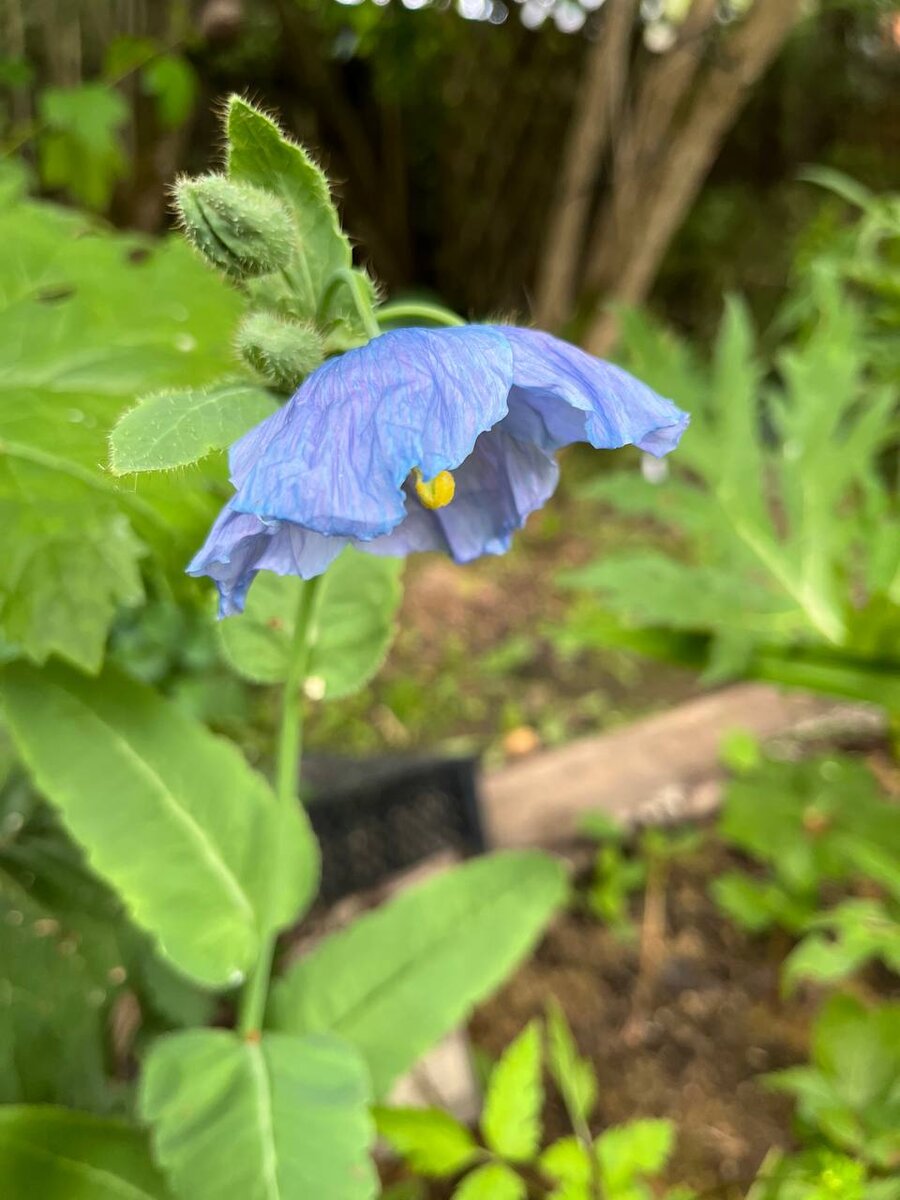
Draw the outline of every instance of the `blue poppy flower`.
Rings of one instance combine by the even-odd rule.
[[[349,543],[369,553],[396,556],[427,550],[442,551],[461,563],[509,549],[513,532],[552,495],[559,478],[555,450],[581,440],[601,449],[633,444],[658,457],[676,447],[689,417],[628,373],[546,333],[516,327],[471,325],[438,329],[404,328],[384,333],[366,345],[330,360],[309,376],[288,403],[237,442],[230,451],[230,475],[236,489],[188,569],[190,574],[212,576],[219,590],[221,616],[241,611],[251,581],[260,569],[310,578],[321,573]]]

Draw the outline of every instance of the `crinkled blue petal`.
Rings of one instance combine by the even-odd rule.
[[[580,440],[599,448],[610,449],[632,444],[658,457],[674,449],[688,424],[689,416],[622,369],[544,332],[516,327],[502,327],[513,351],[513,388],[509,398],[511,428],[516,436],[551,451]]]
[[[412,485],[406,484],[407,510],[404,520],[391,532],[371,541],[359,543],[359,548],[373,554],[402,557],[414,552],[430,550],[449,554],[456,562],[465,563],[486,554],[502,554],[509,549],[513,533],[524,525],[528,516],[546,503],[558,484],[559,470],[556,461],[537,446],[521,442],[509,434],[506,418],[491,430],[480,435],[470,455],[454,473],[455,497],[447,507],[432,511],[421,506]]]
[[[361,541],[357,543],[359,549],[378,556],[393,557],[405,557],[412,553],[434,551],[446,554],[450,552],[442,529],[436,518],[436,512],[425,509],[419,501],[412,484],[408,482],[404,486],[406,510],[403,520],[392,530],[372,540]]]
[[[187,568],[188,574],[213,578],[219,593],[219,617],[226,617],[243,611],[247,592],[254,577],[261,570],[269,570],[280,575],[296,575],[305,580],[322,574],[348,543],[348,538],[329,538],[296,525],[280,521],[264,522],[254,515],[235,512],[230,501],[222,510],[204,544]]]
[[[229,466],[238,491],[233,503],[236,510],[266,519],[287,520],[323,534],[373,538],[390,531],[403,519],[405,495],[401,487],[414,466],[428,478],[459,465],[469,454],[478,436],[503,418],[512,381],[512,349],[503,331],[490,327],[463,327],[437,330],[406,328],[381,335],[367,345],[328,361],[308,378],[285,408],[244,437],[233,449]]]
[[[484,554],[503,554],[509,549],[513,533],[522,527],[530,514],[543,506],[553,493],[558,483],[559,471],[556,461],[535,444],[521,441],[511,435],[505,419],[493,429],[479,437],[471,454],[455,473],[456,491],[452,503],[434,514],[444,533],[450,554],[458,563],[468,562]]]

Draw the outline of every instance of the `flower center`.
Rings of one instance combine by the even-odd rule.
[[[440,509],[450,504],[454,497],[455,491],[455,481],[452,474],[446,470],[441,471],[431,480],[425,481],[420,468],[414,468],[413,472],[416,493],[423,506],[430,510]]]

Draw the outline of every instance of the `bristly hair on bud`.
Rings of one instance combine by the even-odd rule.
[[[260,276],[286,267],[297,249],[296,231],[287,208],[278,198],[262,188],[229,179],[222,175],[211,175],[179,178],[174,187],[174,199],[186,237],[209,262],[231,278],[238,279]]]
[[[257,311],[247,315],[238,328],[235,344],[238,354],[276,390],[289,394],[324,361],[324,346],[322,337],[313,324],[284,318],[268,311]]]

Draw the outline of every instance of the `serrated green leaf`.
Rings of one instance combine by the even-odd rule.
[[[184,972],[207,986],[234,986],[253,962],[261,938],[273,927],[285,926],[311,897],[318,879],[315,842],[299,807],[282,815],[266,782],[250,768],[236,748],[189,719],[149,689],[109,670],[96,682],[62,668],[40,670],[13,663],[0,672],[0,694],[10,733],[37,786],[57,808],[69,831],[86,851],[92,868],[119,892],[137,922],[156,937],[164,954]],[[276,846],[285,870],[282,892],[270,897]]]
[[[818,917],[815,922],[816,928],[828,930],[831,936],[816,932],[809,934],[789,954],[782,967],[782,984],[790,992],[799,980],[808,979],[824,984],[833,985],[875,959],[880,959],[890,969],[900,975],[900,920],[893,916],[885,905],[876,900],[850,899]]]
[[[245,1040],[226,1030],[195,1030],[166,1037],[155,1043],[145,1061],[140,1097],[141,1116],[151,1125],[156,1157],[167,1173],[176,1196],[186,1200],[291,1200],[304,1196],[321,1200],[368,1200],[376,1194],[376,1176],[367,1152],[373,1132],[368,1109],[368,1083],[363,1065],[352,1049],[335,1037],[321,1036],[297,1037],[281,1034],[264,1034],[260,1042]]]
[[[625,362],[642,378],[692,411],[691,429],[668,466],[674,477],[659,486],[641,485],[636,475],[591,484],[587,491],[625,513],[662,519],[672,531],[663,553],[644,551],[590,565],[569,576],[570,585],[598,590],[611,615],[582,612],[580,622],[568,622],[565,645],[627,644],[639,651],[705,667],[707,681],[736,676],[768,680],[844,694],[863,690],[866,674],[871,695],[890,706],[897,671],[894,581],[900,577],[900,542],[895,535],[897,503],[880,463],[895,433],[896,388],[872,386],[871,376],[884,373],[873,354],[882,332],[862,323],[848,288],[842,291],[837,281],[858,279],[833,263],[803,281],[802,328],[771,370],[757,361],[746,305],[729,300],[710,367],[700,366],[688,348],[637,314],[622,319]],[[874,245],[896,237],[883,213],[866,215]]]
[[[869,1009],[851,996],[836,996],[831,998],[818,1017],[813,1028],[812,1055],[815,1065],[838,1086],[850,1105],[857,1109],[876,1099],[881,1092],[893,1092],[898,1079],[897,1067],[900,1062],[900,1004],[886,1004]],[[895,1101],[900,1114],[900,1094],[896,1094]],[[900,1139],[900,1124],[895,1132]]]
[[[755,879],[740,872],[727,872],[711,882],[710,892],[720,910],[740,927],[753,933],[759,933],[775,925],[797,934],[807,928],[815,913],[815,896],[793,895],[783,887],[772,881]]]
[[[135,406],[120,418],[110,436],[110,466],[113,474],[120,475],[148,471],[159,471],[193,464],[216,450],[226,449],[247,431],[277,410],[278,402],[266,389],[241,381],[227,381],[199,389],[162,392],[140,398]]]
[[[877,1192],[873,1194],[866,1184],[866,1169],[864,1164],[826,1148],[817,1147],[789,1155],[773,1150],[767,1154],[748,1193],[748,1200],[823,1200],[826,1196],[836,1200],[876,1200]]]
[[[729,296],[717,336],[711,374],[710,415],[714,415],[717,458],[715,464],[717,501],[730,514],[738,514],[743,529],[752,528],[756,545],[775,536],[767,503],[764,451],[760,435],[761,422],[760,391],[762,369],[755,357],[755,336],[749,311],[745,302]],[[709,461],[707,471],[713,467]]]
[[[566,876],[559,863],[544,854],[529,851],[497,853],[443,873],[407,891],[328,938],[288,971],[273,989],[269,1018],[272,1027],[293,1032],[332,1030],[355,1045],[366,1058],[379,1096],[435,1042],[461,1022],[473,1005],[488,995],[527,953],[566,894]]]
[[[481,1152],[471,1133],[448,1113],[438,1109],[376,1107],[373,1112],[377,1131],[404,1160],[413,1171],[426,1176],[439,1178],[456,1174],[477,1159]]]
[[[92,673],[101,667],[108,628],[119,608],[139,605],[144,595],[139,565],[146,552],[114,496],[99,492],[89,481],[67,473],[64,460],[33,461],[24,447],[0,441],[0,523],[6,534],[0,534],[0,545],[6,549],[7,570],[0,586],[0,620],[5,638],[14,646],[23,646],[32,660],[41,664],[55,654]]]
[[[4,1196],[11,1200],[32,1196],[45,1200],[169,1200],[170,1192],[150,1155],[145,1132],[118,1120],[103,1119],[68,1109],[45,1106],[2,1106],[0,1110],[0,1170]]]
[[[707,381],[707,373],[693,346],[650,317],[646,312],[634,309],[625,309],[620,314],[622,364],[659,393],[671,397],[678,405],[692,412],[690,442],[696,444],[695,419],[698,398],[704,394]]]
[[[900,1005],[887,1003],[868,1009],[850,996],[837,995],[829,999],[812,1028],[812,1064],[776,1072],[765,1077],[769,1086],[793,1094],[801,1121],[818,1129],[834,1145],[854,1153],[880,1169],[895,1167],[900,1155],[900,1089],[896,1086],[900,1075]]]
[[[710,507],[708,498],[700,488],[671,475],[659,483],[650,483],[638,469],[625,471],[598,470],[597,475],[576,489],[579,499],[601,501],[623,516],[651,520],[676,529],[702,533],[708,528],[710,520]]]
[[[301,146],[285,137],[274,122],[244,99],[233,95],[229,102],[226,131],[228,140],[228,172],[231,177],[266,189],[278,195],[288,206],[293,216],[306,269],[296,283],[296,291],[305,283],[308,294],[301,300],[298,315],[315,316],[323,299],[326,284],[336,269],[350,269],[352,262],[350,243],[342,231],[326,177]]]
[[[452,1200],[526,1200],[528,1192],[525,1182],[514,1171],[502,1164],[495,1163],[485,1165],[470,1173],[458,1186],[453,1193]]]
[[[578,1186],[587,1186],[591,1181],[592,1167],[589,1153],[584,1144],[575,1136],[568,1136],[558,1140],[545,1149],[540,1157],[539,1165],[544,1174],[554,1181],[565,1185]]]
[[[540,1144],[543,1091],[541,1073],[541,1041],[539,1024],[533,1020],[505,1051],[490,1076],[481,1122],[481,1129],[488,1147],[510,1162],[528,1162],[536,1155]]]
[[[662,1119],[639,1119],[607,1130],[596,1139],[595,1150],[600,1169],[604,1194],[612,1196],[626,1194],[638,1178],[658,1175],[664,1169],[674,1146],[675,1130],[672,1122]]]
[[[595,1106],[597,1097],[597,1080],[592,1064],[579,1056],[575,1042],[564,1014],[557,1003],[553,1002],[548,1008],[547,1017],[548,1045],[548,1064],[551,1075],[559,1090],[571,1119],[576,1126],[583,1125],[588,1121]]]
[[[662,625],[673,629],[696,630],[707,628],[733,634],[736,626],[757,631],[760,635],[791,620],[796,624],[801,620],[796,608],[758,582],[736,575],[729,570],[681,562],[651,550],[609,555],[588,565],[562,572],[558,581],[567,588],[589,589],[601,594],[604,605],[614,613],[642,625]]]
[[[310,656],[307,679],[316,681],[315,696],[331,700],[344,697],[359,689],[378,671],[393,637],[395,614],[401,598],[402,560],[374,556],[349,548],[335,561],[324,577],[318,610],[317,635]],[[251,586],[244,614],[223,620],[217,627],[226,658],[238,672],[255,683],[281,683],[286,676],[298,602],[304,582],[292,576],[283,577],[264,571],[259,574]]]

